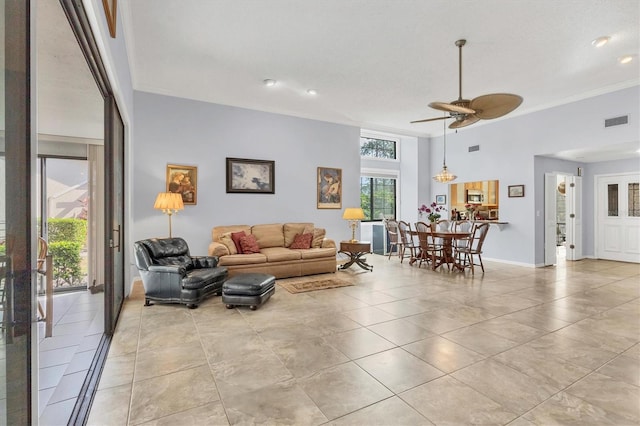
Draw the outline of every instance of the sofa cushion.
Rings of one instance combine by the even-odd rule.
[[[313,223],[285,223],[283,227],[284,231],[284,247],[290,247],[290,246],[294,239],[297,234],[303,234],[306,227],[313,227]]]
[[[221,257],[220,258],[218,266],[248,265],[265,263],[267,262],[267,258],[264,254],[260,253],[256,253],[252,254],[243,254],[229,255]]]
[[[236,254],[238,253],[237,248],[234,241],[232,240],[231,235],[231,231],[220,236],[220,243],[224,244],[230,252],[227,254]]]
[[[336,248],[313,248],[306,250],[295,250],[299,251],[303,260],[307,259],[326,258],[335,257],[336,253]]]
[[[251,232],[255,237],[260,248],[279,247],[284,247],[283,224],[262,224],[260,225],[256,225],[251,228]]]
[[[247,254],[260,253],[260,248],[257,242],[256,238],[253,234],[249,234],[242,237],[239,241],[242,248],[242,253]]]
[[[238,255],[243,253],[242,247],[240,241],[241,238],[247,235],[244,231],[239,231],[241,232],[232,232],[231,234],[231,238],[235,244]]]
[[[223,234],[227,233],[244,231],[246,235],[247,234],[251,233],[251,226],[247,225],[229,225],[225,226],[217,226],[212,228],[212,241],[216,242],[220,242],[220,238]]]
[[[311,249],[311,243],[313,239],[313,233],[306,233],[304,234],[297,234],[294,239],[294,240],[290,246],[290,249]]]
[[[326,230],[323,228],[314,228],[313,233],[313,238],[311,247],[314,248],[318,248],[322,247],[322,243],[326,235]]]
[[[263,254],[267,257],[267,262],[293,261],[301,259],[300,251],[296,250],[291,250],[286,248],[280,247],[273,247],[271,248],[262,249],[261,252]]]

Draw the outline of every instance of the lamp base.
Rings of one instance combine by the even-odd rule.
[[[355,237],[355,235],[356,229],[358,225],[358,221],[354,220],[352,220],[350,224],[350,225],[352,229],[352,237],[350,241],[352,243],[354,243],[358,241]]]

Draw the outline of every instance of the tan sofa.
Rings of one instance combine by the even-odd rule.
[[[210,256],[219,256],[218,266],[223,266],[227,268],[230,276],[240,273],[256,272],[272,274],[277,278],[285,278],[332,272],[336,272],[336,246],[333,240],[325,238],[323,229],[314,227],[313,223],[283,223],[273,224],[218,226],[212,229],[212,242],[209,246],[208,252]],[[235,249],[228,239],[231,232],[241,232],[255,235],[261,253],[243,254],[231,254]],[[297,234],[301,234],[305,231],[314,233],[313,246],[308,249],[289,249]]]

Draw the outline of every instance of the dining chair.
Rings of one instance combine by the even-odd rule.
[[[388,259],[390,259],[395,247],[396,254],[401,258],[401,244],[399,239],[398,226],[398,222],[392,219],[388,219],[390,220],[385,220],[385,227],[388,235],[389,253]]]
[[[420,249],[419,258],[420,262],[419,267],[425,262],[430,263],[434,270],[438,260],[445,256],[444,250],[444,246],[442,242],[442,238],[436,238],[431,231],[432,229],[430,224],[420,221],[415,223],[415,225],[418,236]],[[450,270],[450,266],[447,262],[447,266]]]
[[[409,249],[410,257],[412,259],[416,257],[416,252],[417,246],[415,245],[413,237],[411,233],[411,227],[409,223],[405,221],[398,221],[398,229],[400,237],[400,258],[402,263],[405,256],[406,249]]]
[[[452,231],[457,232],[468,232],[470,235],[472,232],[474,223],[468,220],[459,220],[461,221],[456,221],[452,223]],[[459,238],[455,239],[453,243],[453,247],[456,252],[459,248],[468,247],[468,240],[472,237],[470,236],[466,238]]]
[[[474,225],[471,237],[468,239],[466,247],[461,247],[457,249],[458,262],[462,265],[463,269],[468,267],[474,275],[474,266],[480,266],[484,274],[484,268],[481,256],[482,252],[482,247],[489,228],[488,222]],[[475,263],[475,256],[477,256],[479,263]]]

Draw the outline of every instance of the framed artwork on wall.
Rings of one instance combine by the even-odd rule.
[[[105,12],[107,24],[108,24],[109,32],[112,38],[116,38],[116,18],[117,0],[102,0],[103,6]]]
[[[317,209],[340,209],[342,206],[341,198],[342,190],[342,170],[338,168],[318,167],[317,170]]]
[[[167,165],[166,174],[166,192],[180,193],[182,195],[183,203],[186,205],[197,205],[197,187],[198,183],[197,178],[197,166],[175,165]]]
[[[508,197],[524,197],[524,185],[511,185],[509,186],[508,187]]]
[[[436,195],[435,201],[437,205],[445,205],[446,203],[446,195]]]
[[[268,160],[260,160],[233,158],[226,158],[226,193],[256,193],[275,194],[275,162]]]

